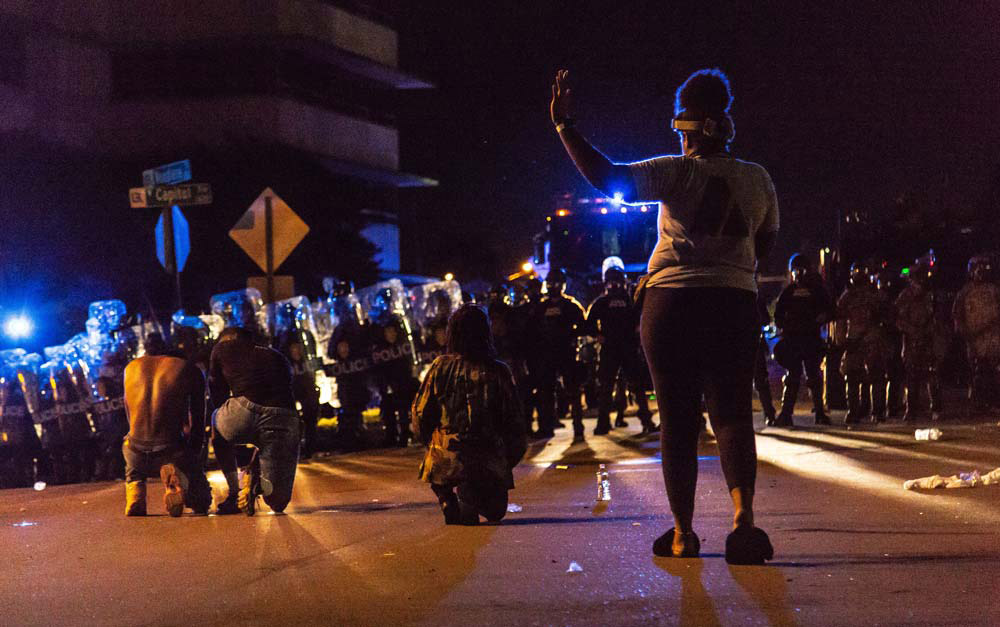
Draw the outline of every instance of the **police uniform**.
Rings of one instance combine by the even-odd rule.
[[[3,397],[0,404],[0,488],[18,488],[32,485],[34,477],[34,459],[41,456],[41,445],[34,427],[33,421],[16,377],[6,377],[0,383],[3,387]]]
[[[886,398],[886,372],[888,347],[882,327],[886,313],[887,305],[881,293],[867,282],[847,287],[837,302],[837,317],[846,321],[847,327],[845,348],[839,369],[845,378],[848,403],[848,412],[844,422],[857,423],[863,415],[869,415],[874,422],[884,417]]]
[[[905,407],[904,420],[910,421],[916,419],[916,414],[919,410],[921,390],[926,387],[928,391],[932,416],[937,418],[941,409],[941,389],[938,374],[938,365],[943,355],[939,353],[941,344],[936,341],[935,301],[933,292],[923,285],[913,282],[900,293],[895,303],[896,327],[902,335],[902,356],[905,375]]]
[[[972,370],[972,379],[970,389],[970,397],[976,406],[981,409],[998,402],[996,369],[1000,363],[1000,289],[994,283],[984,280],[970,280],[957,294],[953,308],[953,315],[956,330],[966,343],[969,363]]]
[[[385,446],[406,446],[411,436],[409,427],[408,412],[418,387],[418,380],[413,376],[414,362],[414,346],[403,320],[395,316],[385,315],[381,321],[370,325],[373,370],[381,398],[380,411],[385,433]]]
[[[338,419],[338,436],[345,449],[353,449],[358,447],[363,433],[363,413],[370,401],[369,378],[372,365],[367,327],[354,323],[342,323],[336,327],[328,343],[327,355],[334,363],[327,368],[327,372],[335,377],[340,408]]]
[[[575,299],[559,293],[548,295],[534,310],[534,322],[538,330],[537,361],[539,394],[539,435],[552,436],[556,426],[556,393],[558,380],[561,376],[572,416],[575,436],[583,436],[581,385],[579,366],[576,360],[576,339],[582,333],[585,321],[583,308]]]
[[[775,324],[781,333],[781,338],[774,348],[775,359],[786,371],[783,381],[782,409],[775,422],[779,425],[791,426],[794,408],[801,384],[802,370],[806,372],[807,382],[813,402],[813,409],[817,424],[830,424],[823,407],[823,377],[821,366],[824,356],[824,347],[819,328],[833,315],[833,304],[820,280],[809,281],[809,274],[804,279],[787,285],[779,296],[775,306]]]
[[[645,429],[651,429],[651,415],[645,395],[641,389],[641,374],[638,360],[637,313],[627,290],[623,288],[612,288],[593,302],[587,313],[586,324],[588,333],[601,337],[597,374],[598,390],[598,422],[594,432],[596,436],[608,433],[611,428],[610,415],[612,408],[616,381],[621,373],[622,378],[633,388],[639,408],[638,416]]]

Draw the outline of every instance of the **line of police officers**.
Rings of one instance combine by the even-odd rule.
[[[835,303],[829,296],[821,278],[803,255],[793,255],[789,262],[790,283],[784,288],[774,305],[774,324],[781,336],[774,348],[774,358],[786,371],[781,409],[776,416],[769,398],[760,397],[770,425],[790,427],[804,369],[807,378],[817,425],[831,424],[824,408],[822,362],[827,356],[827,342],[821,334],[829,322],[834,322],[830,339],[831,355],[840,352],[839,370],[844,379],[847,405],[846,424],[855,424],[865,419],[876,423],[903,411],[903,421],[914,421],[923,414],[922,392],[927,391],[931,419],[940,420],[942,409],[940,370],[955,332],[965,343],[971,372],[970,397],[978,410],[997,405],[997,371],[1000,364],[1000,290],[991,280],[990,257],[976,256],[969,261],[967,282],[949,308],[947,298],[932,287],[935,259],[932,251],[904,270],[907,285],[897,292],[891,274],[873,271],[863,263],[852,264],[848,285]]]

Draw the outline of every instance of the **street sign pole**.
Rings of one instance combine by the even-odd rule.
[[[274,333],[274,264],[273,219],[272,196],[266,195],[264,199],[265,207],[265,249],[266,263],[267,293],[269,314],[268,318],[269,322],[269,334],[273,339]]]
[[[175,282],[176,297],[178,310],[183,308],[181,291],[180,272],[177,265],[174,233],[173,206],[166,206],[161,211],[161,215],[163,222],[163,243],[165,263],[165,268],[168,273],[173,275]]]

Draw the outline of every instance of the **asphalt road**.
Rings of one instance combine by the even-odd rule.
[[[703,539],[701,559],[678,560],[652,557],[652,540],[671,526],[658,463],[658,441],[639,439],[632,428],[572,446],[565,430],[549,442],[535,444],[515,474],[518,486],[510,500],[523,508],[498,526],[446,527],[429,489],[416,480],[420,450],[387,450],[326,457],[299,467],[293,501],[285,515],[168,518],[163,513],[160,487],[150,488],[150,517],[125,519],[123,484],[95,484],[0,492],[0,545],[5,566],[0,584],[0,625],[244,625],[452,625],[795,625],[1000,625],[1000,486],[918,492],[903,491],[903,479],[1000,466],[1000,428],[996,421],[942,425],[946,440],[920,443],[901,424],[862,431],[769,428],[758,436],[760,463],[756,522],[769,532],[776,549],[776,560],[766,567],[728,567],[722,556],[731,515],[714,443],[707,437],[702,444],[696,530]],[[595,504],[597,463],[609,464],[613,500],[606,506]]]

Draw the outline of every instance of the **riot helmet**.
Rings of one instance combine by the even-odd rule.
[[[532,302],[538,300],[542,290],[542,282],[537,278],[533,277],[528,279],[525,285],[525,295],[528,302]]]
[[[490,290],[488,296],[488,304],[490,305],[509,304],[513,302],[510,298],[510,288],[506,285],[502,283],[493,286]]]
[[[795,253],[789,258],[788,269],[792,283],[800,283],[812,270],[812,265],[807,257],[803,254],[799,253]]]
[[[608,291],[617,290],[624,290],[627,284],[626,274],[620,269],[616,267],[610,267],[604,274],[604,283]]]
[[[545,280],[545,284],[546,290],[549,295],[562,295],[566,284],[566,278],[565,271],[560,268],[555,268],[550,271]]]
[[[985,255],[978,255],[971,257],[968,263],[968,274],[971,280],[977,283],[989,281],[992,277],[992,265],[989,256]]]
[[[871,272],[867,264],[859,261],[852,264],[850,268],[849,280],[851,285],[855,287],[864,286],[870,286],[872,283]]]

